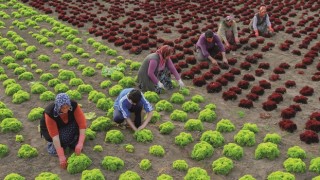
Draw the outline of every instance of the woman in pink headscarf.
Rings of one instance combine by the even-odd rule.
[[[138,80],[139,86],[142,91],[154,91],[158,93],[160,93],[162,88],[163,89],[171,89],[173,88],[171,80],[171,73],[174,75],[180,86],[180,87],[184,87],[184,84],[181,79],[170,58],[170,57],[174,52],[173,48],[167,45],[163,45],[165,46],[162,46],[154,53],[149,54],[144,60],[138,72]]]

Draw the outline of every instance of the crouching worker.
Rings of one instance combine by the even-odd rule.
[[[64,151],[67,147],[68,148],[74,149],[76,154],[80,155],[83,148],[84,140],[85,142],[86,121],[85,116],[79,105],[75,101],[71,101],[68,95],[64,93],[60,93],[55,97],[55,102],[50,104],[46,107],[44,112],[43,117],[40,122],[40,131],[42,136],[48,141],[47,146],[48,153],[52,155],[58,155],[60,163],[60,167],[65,169],[67,166],[67,160]]]
[[[174,49],[167,45],[162,46],[154,53],[149,54],[144,60],[138,72],[138,78],[139,86],[142,91],[154,91],[160,94],[162,89],[172,89],[173,87],[171,80],[171,75],[172,73],[177,81],[178,81],[180,88],[185,86],[171,60],[169,56],[173,55]]]
[[[146,100],[144,96],[139,90],[132,88],[128,88],[123,90],[122,90],[119,95],[116,99],[114,105],[114,111],[113,118],[116,123],[121,124],[126,123],[135,131],[140,130],[146,127],[147,123],[148,124],[152,117],[153,112],[153,108],[151,104]],[[145,121],[142,124],[142,109],[143,107],[147,114]],[[130,113],[133,112],[135,116],[134,120],[133,122],[130,118]]]
[[[210,30],[207,30],[205,33],[201,34],[196,44],[196,53],[195,57],[198,62],[207,61],[211,61],[213,65],[218,65],[217,61],[213,58],[220,52],[221,52],[223,60],[224,63],[228,63],[226,56],[225,49],[225,48],[220,39],[218,35],[214,33]]]
[[[259,9],[259,12],[255,14],[249,25],[251,29],[253,29],[254,32],[256,37],[260,36],[273,35],[274,31],[271,25],[270,19],[269,18],[269,14],[268,16],[266,6],[262,5]]]
[[[221,21],[218,30],[218,34],[221,40],[225,43],[225,47],[226,47],[230,48],[232,45],[236,45],[239,44],[239,40],[238,35],[237,25],[235,21],[232,16],[228,16],[223,20]]]

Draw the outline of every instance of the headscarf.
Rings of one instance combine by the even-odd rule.
[[[232,21],[233,20],[233,16],[230,15],[226,17],[225,20],[227,22]]]
[[[70,106],[70,110],[72,110],[71,102],[69,96],[65,93],[60,93],[56,96],[55,100],[54,113],[54,117],[58,117],[60,113],[60,110],[63,105],[68,105]]]
[[[163,57],[167,57],[168,55],[173,54],[173,48],[167,45],[163,45],[165,46],[161,46],[156,52],[159,56],[160,57],[160,61],[159,66],[162,67],[165,65],[166,61]]]

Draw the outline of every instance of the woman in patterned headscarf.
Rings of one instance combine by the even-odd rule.
[[[181,79],[170,58],[174,51],[173,48],[167,45],[165,45],[161,47],[154,53],[150,54],[144,59],[138,73],[138,78],[139,86],[142,91],[154,91],[158,93],[160,93],[162,88],[163,89],[172,89],[171,74],[171,73],[174,75],[180,86],[180,87],[184,87],[184,84]]]
[[[77,155],[81,154],[85,138],[86,120],[84,114],[79,105],[75,101],[71,101],[68,95],[64,93],[61,93],[56,96],[55,101],[46,107],[44,112],[43,117],[40,122],[40,131],[42,136],[48,141],[48,145],[47,149],[49,154],[54,155],[58,155],[60,163],[61,168],[67,168],[67,163],[64,151],[67,147],[74,149]]]

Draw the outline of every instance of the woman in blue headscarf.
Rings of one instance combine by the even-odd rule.
[[[67,163],[66,158],[64,153],[64,149],[68,148],[74,149],[76,154],[78,155],[81,153],[85,139],[86,121],[84,114],[77,102],[70,100],[69,96],[64,93],[60,93],[55,97],[55,102],[50,104],[46,107],[44,112],[43,117],[40,122],[41,135],[48,141],[48,145],[47,149],[49,154],[55,155],[57,154],[59,158],[61,168],[67,168]]]

